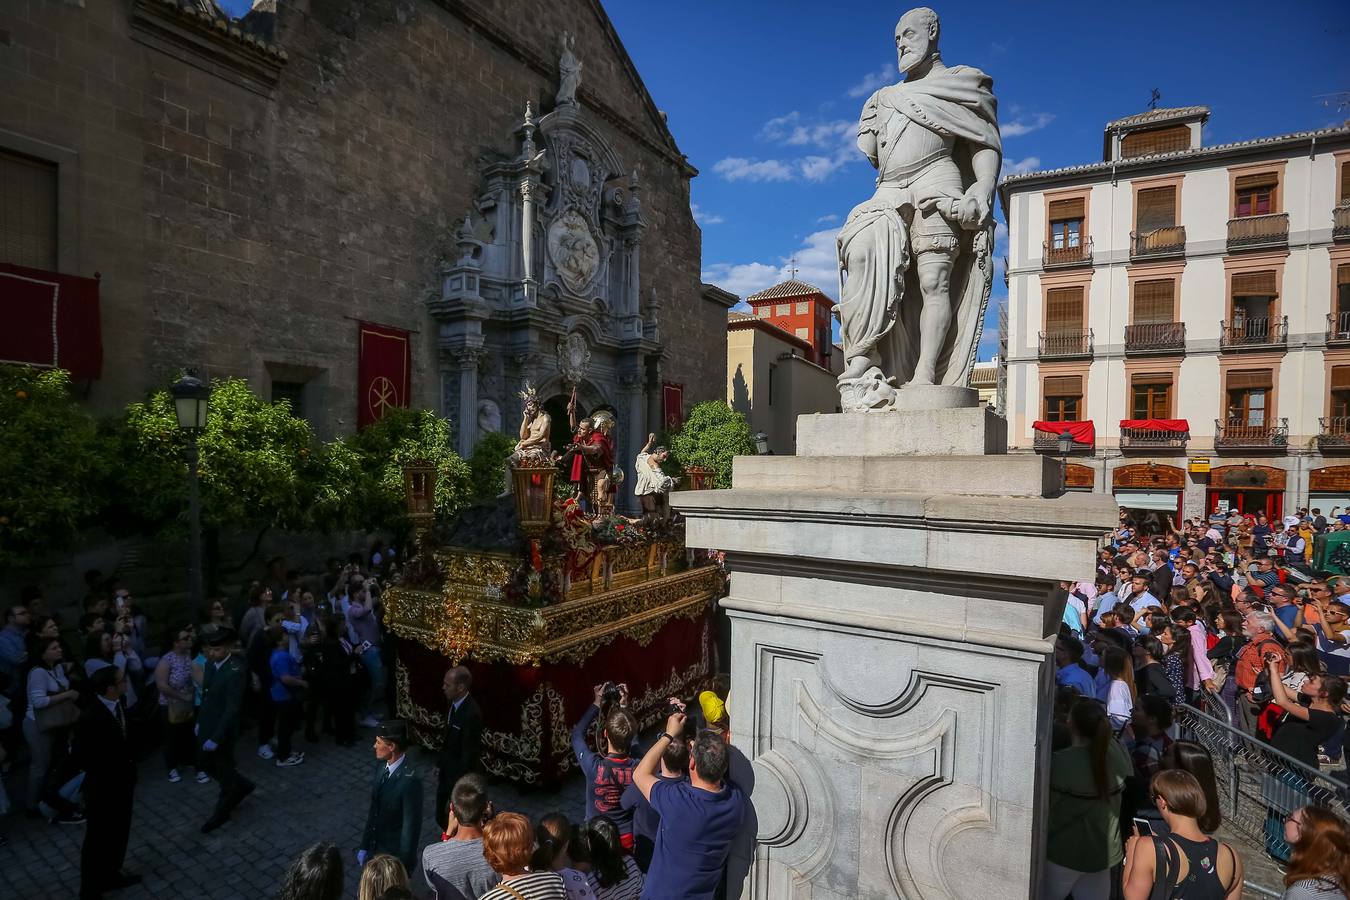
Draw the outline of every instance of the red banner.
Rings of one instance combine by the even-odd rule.
[[[1090,446],[1095,446],[1095,427],[1094,422],[1090,421],[1064,421],[1060,422],[1038,421],[1033,423],[1034,430],[1052,434],[1069,433],[1075,443]]]
[[[0,362],[68,369],[74,379],[101,377],[102,355],[98,280],[0,263]]]
[[[684,417],[683,384],[666,382],[663,386],[663,421],[666,432],[673,432],[682,428]]]
[[[408,331],[396,328],[365,322],[359,322],[358,382],[358,429],[379,420],[390,408],[410,406],[411,372],[411,346]]]
[[[1164,431],[1189,434],[1189,427],[1188,420],[1147,419],[1139,420],[1120,420],[1121,429],[1134,429]]]

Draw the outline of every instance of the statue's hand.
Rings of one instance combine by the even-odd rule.
[[[989,217],[991,210],[991,198],[978,182],[967,190],[957,205],[957,219],[962,228],[966,230],[977,230],[985,224]]]

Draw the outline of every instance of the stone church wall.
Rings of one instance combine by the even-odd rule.
[[[112,412],[187,364],[214,376],[245,375],[266,397],[273,381],[304,382],[303,410],[324,436],[351,431],[356,420],[357,319],[413,330],[413,406],[440,407],[434,329],[423,304],[439,287],[439,262],[453,251],[452,233],[479,185],[476,160],[504,151],[529,99],[538,114],[551,108],[556,83],[557,36],[572,30],[584,66],[580,105],[594,115],[622,158],[641,169],[645,231],[641,271],[643,299],[654,286],[660,294],[662,334],[669,352],[662,377],[686,384],[686,405],[722,396],[724,376],[724,310],[699,298],[700,233],[689,212],[688,169],[648,108],[594,0],[466,3],[453,0],[282,0],[275,37],[288,56],[270,97],[134,39],[133,0],[97,0],[81,7],[69,2],[6,4],[0,14],[0,147],[61,164],[61,269],[77,274],[102,273],[104,377],[90,385],[88,400],[97,412]]]

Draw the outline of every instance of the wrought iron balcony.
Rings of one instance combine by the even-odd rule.
[[[1185,450],[1189,437],[1189,433],[1163,429],[1126,427],[1122,425],[1120,429],[1120,446],[1122,450]]]
[[[1175,256],[1183,255],[1185,251],[1186,235],[1185,226],[1175,225],[1160,228],[1145,232],[1131,232],[1131,258],[1136,259]]]
[[[1033,435],[1033,449],[1038,452],[1043,452],[1057,455],[1060,451],[1058,439],[1060,435],[1039,431],[1035,431]],[[1070,453],[1091,453],[1094,449],[1094,444],[1072,441]]]
[[[1091,329],[1081,330],[1044,332],[1039,332],[1039,355],[1040,359],[1057,358],[1091,357],[1093,352],[1093,333]]]
[[[1288,431],[1287,418],[1273,419],[1269,424],[1252,425],[1241,419],[1215,419],[1215,450],[1262,450],[1282,452],[1286,451],[1288,440]]]
[[[1265,215],[1234,218],[1228,221],[1228,230],[1227,247],[1229,251],[1238,250],[1287,246],[1288,242],[1289,221],[1287,212]]]
[[[1332,235],[1334,241],[1350,241],[1350,202],[1345,202],[1333,208],[1333,224]]]
[[[1326,343],[1330,346],[1350,344],[1350,312],[1327,314]]]
[[[1320,427],[1317,442],[1320,450],[1324,452],[1334,451],[1339,452],[1350,451],[1350,416],[1337,416],[1319,418]]]
[[[1061,247],[1054,247],[1050,241],[1043,242],[1043,264],[1045,269],[1062,268],[1089,265],[1093,262],[1093,240],[1089,238],[1084,242],[1080,242],[1077,246]]]
[[[1185,322],[1164,322],[1162,323],[1146,323],[1127,325],[1125,331],[1125,353],[1130,354],[1165,353],[1185,351]]]
[[[1241,321],[1221,322],[1220,349],[1226,351],[1280,347],[1287,344],[1288,316],[1273,317],[1247,318]]]

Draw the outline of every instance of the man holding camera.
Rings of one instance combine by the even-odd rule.
[[[641,900],[712,900],[717,891],[732,847],[746,815],[746,800],[739,786],[728,778],[732,749],[719,734],[704,730],[690,744],[689,781],[662,781],[658,776],[658,767],[669,743],[681,740],[687,715],[677,707],[669,716],[664,730],[633,771],[633,782],[661,817],[653,856]]]
[[[626,684],[606,683],[595,687],[594,702],[571,732],[572,745],[579,764],[587,779],[586,820],[602,814],[611,818],[619,831],[620,841],[627,852],[633,849],[632,808],[624,809],[622,802],[623,791],[633,782],[633,772],[636,762],[631,755],[633,741],[637,732],[637,722],[627,709],[629,697]],[[605,715],[601,739],[605,753],[595,753],[588,744],[587,731],[603,711]]]

